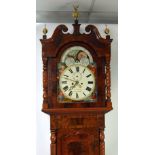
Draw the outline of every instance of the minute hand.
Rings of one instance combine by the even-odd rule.
[[[63,77],[66,79],[71,81],[76,82],[76,81],[69,78]]]

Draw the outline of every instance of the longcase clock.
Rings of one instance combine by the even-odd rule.
[[[80,33],[80,25],[76,19],[73,28],[73,33],[68,33],[68,28],[64,25],[57,26],[51,38],[47,38],[45,34],[41,40],[42,46],[43,72],[43,102],[42,111],[50,115],[51,144],[51,155],[105,155],[104,130],[105,126],[104,119],[105,113],[109,112],[112,108],[110,86],[110,68],[111,46],[112,40],[108,34],[106,38],[102,38],[97,29],[94,25],[88,25],[85,29],[85,33]]]

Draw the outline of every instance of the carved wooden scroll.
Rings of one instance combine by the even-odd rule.
[[[87,33],[89,32],[94,38],[98,39],[102,38],[97,28],[93,25],[88,25],[88,27],[87,25],[85,29]]]

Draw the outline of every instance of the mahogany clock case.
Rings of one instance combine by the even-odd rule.
[[[52,90],[53,91],[48,91],[48,95],[47,93],[48,98],[44,98],[43,109],[43,111],[50,114],[51,112],[51,117],[53,121],[55,119],[54,118],[52,114],[53,113],[63,113],[58,116],[62,119],[63,122],[65,115],[64,116],[65,112],[67,114],[68,109],[72,108],[75,113],[80,109],[81,109],[81,114],[86,110],[84,109],[90,110],[86,115],[72,114],[71,114],[69,119],[72,123],[72,127],[75,128],[75,130],[70,130],[70,124],[67,128],[67,126],[63,126],[64,123],[59,126],[61,130],[57,133],[57,138],[60,139],[63,135],[69,132],[73,134],[72,135],[71,139],[64,139],[64,143],[66,141],[61,149],[62,150],[74,152],[74,146],[79,146],[82,150],[87,152],[84,154],[91,154],[89,153],[93,151],[92,150],[91,146],[89,149],[90,144],[88,144],[84,140],[78,139],[78,135],[77,137],[72,136],[76,133],[76,130],[77,128],[78,129],[81,136],[87,136],[86,132],[90,135],[87,137],[91,139],[87,141],[93,142],[92,141],[95,136],[96,138],[95,142],[96,141],[93,145],[101,145],[96,143],[96,142],[100,143],[100,141],[98,135],[94,135],[98,133],[96,127],[100,127],[99,126],[104,128],[104,118],[101,113],[104,108],[108,111],[107,112],[111,110],[111,101],[110,99],[108,104],[107,95],[105,97],[105,94],[109,93],[105,88],[105,84],[102,79],[106,79],[106,73],[104,69],[104,67],[107,63],[105,57],[110,58],[111,55],[105,55],[105,53],[101,51],[104,50],[110,50],[110,47],[106,46],[105,47],[100,45],[89,37],[85,36],[87,38],[82,38],[78,37],[79,39],[74,39],[60,47],[62,47],[57,50],[52,50],[56,52],[52,52],[54,53],[48,52],[48,48],[47,45],[45,50],[44,45],[43,46],[42,51],[46,50],[46,57],[48,54],[48,60],[47,64],[48,76],[52,80],[48,80],[48,89]],[[92,56],[94,61],[97,65],[96,66],[98,67],[96,79],[97,83],[97,90],[98,94],[97,101],[96,101],[92,103],[80,102],[77,104],[67,104],[63,103],[59,104],[57,98],[58,93],[57,90],[57,83],[58,81],[57,76],[52,76],[53,74],[58,76],[57,72],[58,70],[56,65],[60,62],[63,52],[67,49],[74,46],[81,46],[85,48],[89,51]],[[95,122],[90,123],[90,124],[85,122],[84,125],[82,122],[87,120],[90,116],[92,121],[93,121],[93,116],[95,121],[96,120],[96,116],[101,118],[99,119],[103,120],[103,123],[96,124]],[[61,39],[61,36],[56,41],[55,39],[55,43],[58,47]],[[107,40],[108,40],[107,44],[111,43],[111,39],[107,35]],[[97,152],[99,153],[101,150],[96,147],[93,149],[96,149],[94,153]],[[57,141],[57,145],[61,145],[62,141]],[[51,123],[51,127],[55,128],[55,126],[52,121]],[[49,33],[49,37],[50,39],[52,33],[53,32]],[[40,90],[42,90],[42,86],[40,82]],[[91,27],[88,27],[87,30],[90,31]],[[54,112],[50,111],[50,109],[56,110]],[[93,45],[88,44],[88,42],[93,43]],[[46,59],[44,60],[43,58],[43,63],[45,62],[46,64]],[[65,152],[66,155],[70,153],[69,152]],[[65,31],[65,27],[61,28]],[[98,113],[97,115],[94,113],[95,111]],[[96,44],[97,50],[94,47]],[[41,102],[42,99],[40,97],[42,96],[39,96]],[[65,39],[66,41],[67,39],[67,34]],[[100,37],[100,35],[98,35],[98,40]],[[58,109],[63,109],[61,110],[58,112]],[[73,143],[68,142],[71,140]],[[96,126],[90,126],[92,124]],[[49,48],[51,48],[50,45],[49,43]],[[50,32],[51,29],[48,28]],[[98,112],[95,110],[99,110],[99,111]],[[75,138],[75,141],[72,140]],[[111,97],[111,93],[109,96]],[[102,108],[100,110],[98,108]],[[57,154],[61,154],[60,152]],[[47,102],[48,104],[44,103]],[[54,133],[52,134],[55,134],[55,130]],[[50,146],[53,147],[54,145]],[[66,109],[66,111],[63,110]],[[83,116],[83,118],[80,117]],[[83,32],[86,33],[88,32]],[[98,33],[94,34],[95,35]],[[40,36],[39,39],[41,38]],[[40,47],[39,43],[38,44]],[[40,49],[41,51],[41,46]],[[83,129],[86,128],[88,129]],[[86,148],[88,149],[83,149]]]
[[[97,29],[94,25],[88,25],[85,29],[86,33],[81,34],[80,31],[80,25],[82,24],[75,23],[77,24],[73,24],[73,34],[67,33],[68,29],[65,25],[59,25],[55,30],[51,38],[45,39],[41,39],[42,47],[43,71],[43,90],[44,88],[43,93],[44,93],[43,98],[44,99],[43,104],[43,109],[47,109],[68,108],[73,108],[80,107],[78,108],[99,107],[112,107],[111,103],[110,80],[110,65],[111,49],[111,45],[112,39],[107,35],[105,39],[102,38],[99,33]],[[79,46],[83,47],[89,51],[97,67],[96,74],[97,88],[97,100],[93,104],[89,102],[81,102],[77,104],[68,104],[62,103],[60,105],[57,99],[58,94],[57,89],[58,74],[57,73],[57,64],[59,63],[62,56],[65,50],[69,48],[75,46]],[[106,69],[107,73],[104,73]],[[105,86],[105,82],[106,80],[106,84]]]

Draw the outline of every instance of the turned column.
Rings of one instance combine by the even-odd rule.
[[[100,129],[100,155],[105,155],[105,146],[104,137],[105,139],[104,133],[104,129]]]
[[[110,62],[108,61],[106,61],[106,89],[107,87],[106,92],[106,97],[107,101],[111,101],[111,81],[110,68]]]
[[[56,134],[56,130],[51,130],[51,155],[56,155],[56,140],[57,142]]]
[[[47,67],[47,57],[45,56],[46,50],[45,46],[43,44],[42,49],[42,54],[43,68],[43,103],[42,107],[43,109],[47,109],[48,107],[48,96],[47,92],[48,86],[47,87],[48,83],[47,85],[48,80],[47,76],[48,78]],[[48,31],[46,27],[46,24],[43,30],[43,35],[44,33],[43,38],[43,40],[46,40],[47,39],[47,35],[46,35]]]
[[[47,91],[48,87],[47,80],[48,75],[47,70],[47,58],[45,57],[43,57],[43,109],[47,109],[48,107],[48,98]]]
[[[105,81],[106,85],[106,106],[108,107],[112,107],[111,96],[111,78],[110,63],[110,56],[109,56],[107,57],[106,58],[105,71],[106,77]]]

